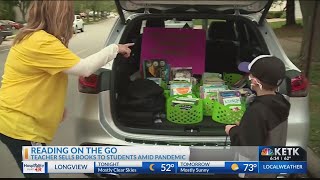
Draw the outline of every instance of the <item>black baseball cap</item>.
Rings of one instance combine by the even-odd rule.
[[[255,58],[251,63],[247,62],[243,62],[239,64],[238,69],[243,72],[251,73],[251,74],[262,82],[273,86],[279,86],[282,82],[285,77],[286,72],[284,63],[279,58],[269,55],[260,55]]]

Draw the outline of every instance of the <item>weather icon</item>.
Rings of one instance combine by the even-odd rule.
[[[156,164],[150,164],[149,169],[151,171],[156,171],[154,169],[154,165]]]
[[[234,171],[235,171],[239,170],[239,166],[238,165],[234,163],[234,164],[231,165],[231,169]]]

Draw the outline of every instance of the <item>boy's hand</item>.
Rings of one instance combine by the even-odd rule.
[[[229,135],[230,129],[238,125],[226,125],[225,127],[225,131],[227,135]]]
[[[122,54],[125,58],[126,58],[130,57],[131,51],[132,50],[128,47],[130,47],[134,45],[134,43],[129,43],[127,44],[118,44],[118,53]]]

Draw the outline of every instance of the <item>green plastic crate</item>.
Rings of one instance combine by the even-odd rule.
[[[170,96],[170,90],[165,89],[164,91],[164,95],[167,100]]]
[[[226,85],[230,86],[234,84],[240,80],[242,79],[243,75],[234,73],[223,73],[223,79],[226,83]]]
[[[200,86],[201,86],[199,83],[195,85],[192,87],[192,93],[198,98],[200,98]]]
[[[231,108],[229,107],[234,105],[229,105],[225,106],[214,100],[213,105],[212,119],[217,122],[225,124],[235,124],[235,123],[240,121],[245,111],[245,106],[244,104],[240,105],[243,107],[239,111],[235,112],[230,109]]]
[[[168,90],[167,83],[165,81],[161,81],[161,87],[166,90],[167,88]]]
[[[214,105],[214,101],[210,99],[204,99],[202,100],[203,104],[203,115],[206,116],[212,116]]]
[[[180,96],[173,96],[168,98],[166,103],[167,117],[168,121],[178,124],[195,124],[201,122],[203,119],[203,104],[201,99],[199,99],[198,104],[193,105],[189,105],[181,104],[174,106],[172,106],[172,102],[175,98],[176,97],[185,97],[189,95],[182,95]],[[186,110],[182,108],[186,106],[191,106],[191,109],[187,110]],[[193,97],[195,97],[195,95],[190,95]]]

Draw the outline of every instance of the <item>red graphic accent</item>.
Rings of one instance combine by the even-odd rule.
[[[40,167],[36,167],[35,170],[37,172],[39,172],[43,169]]]

